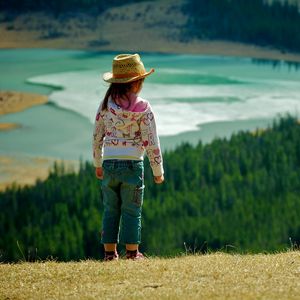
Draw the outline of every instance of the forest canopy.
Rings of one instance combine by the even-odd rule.
[[[184,10],[191,16],[187,28],[187,37],[197,37],[203,39],[222,39],[256,44],[263,46],[272,46],[284,50],[300,51],[300,14],[299,7],[295,4],[288,3],[288,1],[273,1],[270,3],[264,0],[212,0],[208,1],[204,0],[188,0]]]
[[[44,0],[25,0],[12,0],[8,1],[0,1],[0,9],[3,10],[17,12],[21,13],[24,12],[37,11],[41,11],[58,14],[59,13],[79,12],[88,13],[97,13],[101,12],[110,7],[122,5],[135,2],[135,3],[144,1],[146,0],[112,0],[108,1],[104,0]]]

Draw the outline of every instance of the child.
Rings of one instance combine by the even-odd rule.
[[[138,96],[145,78],[154,72],[154,68],[147,72],[138,54],[120,54],[113,59],[112,72],[105,73],[103,77],[104,81],[111,83],[97,112],[94,131],[93,150],[94,163],[97,178],[102,179],[102,189],[104,209],[101,241],[104,245],[106,261],[119,259],[116,246],[119,240],[126,245],[126,259],[142,259],[143,255],[139,251],[138,247],[141,241],[141,217],[144,189],[144,175],[143,156],[146,151],[152,170],[155,182],[159,184],[164,182],[162,156],[153,112],[149,103]]]

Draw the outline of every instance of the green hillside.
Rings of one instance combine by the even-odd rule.
[[[300,127],[296,118],[289,116],[275,120],[271,128],[264,131],[250,132],[239,132],[228,139],[216,139],[210,144],[204,146],[201,142],[195,147],[188,144],[183,144],[175,150],[164,153],[165,181],[164,185],[154,185],[151,172],[147,162],[145,172],[146,188],[143,215],[142,250],[151,255],[175,255],[184,251],[205,252],[209,249],[242,252],[280,251],[300,242]],[[95,178],[93,165],[87,162],[81,164],[79,173],[65,174],[64,166],[56,166],[45,182],[37,182],[36,186],[23,188],[13,187],[0,194],[0,229],[2,233],[0,241],[1,261],[15,261],[22,258],[28,260],[51,257],[66,261],[101,257],[100,235],[102,214],[102,205],[99,181]]]

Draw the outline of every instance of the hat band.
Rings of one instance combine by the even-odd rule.
[[[144,75],[143,74],[137,73],[128,73],[126,74],[113,74],[113,78],[117,79],[128,78],[140,76]]]

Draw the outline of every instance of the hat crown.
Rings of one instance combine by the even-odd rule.
[[[147,72],[141,59],[139,54],[120,54],[115,56],[112,63],[112,72],[107,72],[103,74],[104,81],[112,83],[128,83],[137,80],[142,79],[148,76],[154,72],[153,68]]]
[[[115,57],[113,61],[112,69],[114,78],[123,78],[142,75],[146,73],[145,68],[138,54],[120,54]]]

